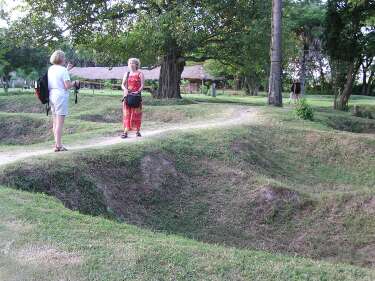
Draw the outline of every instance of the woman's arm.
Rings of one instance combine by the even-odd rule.
[[[65,80],[67,81],[64,81],[64,86],[66,90],[70,89],[76,86],[76,81],[73,81],[73,82],[69,80]]]
[[[126,82],[128,74],[126,72],[123,77],[122,84],[121,82],[121,87],[123,91],[123,95],[126,96],[128,94],[127,85],[127,80]]]
[[[144,75],[141,71],[140,73],[141,85],[139,91],[140,93],[143,89],[144,87],[145,77],[144,79]]]
[[[70,76],[68,71],[73,67],[73,65],[69,63],[67,68],[65,68],[63,72],[63,76],[64,86],[65,90],[67,90],[76,86],[76,81],[72,81],[70,80]]]

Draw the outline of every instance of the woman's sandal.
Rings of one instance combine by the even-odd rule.
[[[121,134],[121,138],[123,139],[128,138],[128,136],[127,132],[125,132]]]
[[[69,150],[64,147],[65,146],[58,147],[56,146],[54,150],[54,152],[60,152],[67,151]]]
[[[136,132],[136,136],[139,137],[141,137],[142,136],[140,132]]]

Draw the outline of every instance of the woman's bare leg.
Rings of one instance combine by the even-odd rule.
[[[55,144],[56,147],[56,115],[53,115],[53,132]]]
[[[56,147],[62,147],[62,143],[61,138],[62,140],[62,134],[64,123],[65,116],[61,115],[56,115],[55,133],[56,137]]]

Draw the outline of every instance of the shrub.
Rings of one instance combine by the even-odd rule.
[[[306,99],[302,98],[297,101],[295,105],[295,109],[294,110],[297,117],[306,120],[313,120],[314,114],[312,107],[307,103]]]
[[[112,82],[109,80],[105,80],[104,83],[104,88],[107,89],[111,89],[112,87]]]
[[[371,110],[371,108],[367,108],[362,106],[355,105],[353,109],[352,114],[354,116],[363,118],[374,119],[375,116]]]

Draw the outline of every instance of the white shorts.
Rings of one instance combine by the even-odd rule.
[[[52,113],[55,115],[67,116],[68,114],[69,93],[70,92],[65,91],[65,93],[62,92],[58,90],[52,89],[50,93],[49,99]]]

